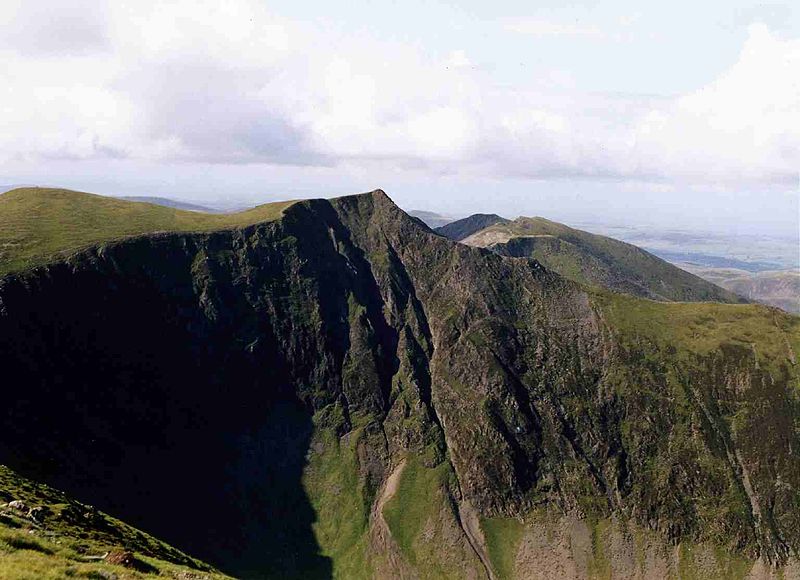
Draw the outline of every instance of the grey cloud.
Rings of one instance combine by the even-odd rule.
[[[73,56],[90,54],[104,51],[110,48],[110,42],[107,23],[107,14],[104,2],[79,1],[50,3],[32,2],[23,2],[11,22],[4,26],[4,30],[0,44],[25,56]]]
[[[154,138],[178,137],[186,149],[185,156],[192,160],[219,163],[242,163],[263,162],[298,165],[329,165],[331,160],[313,151],[309,146],[306,132],[277,111],[271,110],[257,93],[264,84],[269,71],[240,71],[210,63],[174,61],[148,67],[127,78],[119,88],[130,96],[143,110],[147,133]]]

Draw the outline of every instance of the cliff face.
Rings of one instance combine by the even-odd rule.
[[[797,378],[792,361],[797,321],[763,308],[740,305],[734,315],[759,321],[750,345],[727,330],[713,340],[699,328],[702,346],[671,335],[649,335],[617,296],[588,292],[530,260],[510,258],[448,241],[406,216],[381,192],[332,200],[296,203],[276,222],[207,234],[156,234],[98,246],[57,263],[0,279],[0,367],[4,371],[0,461],[71,493],[239,576],[408,576],[498,577],[525,569],[505,566],[496,546],[506,540],[505,521],[527,527],[543,509],[594,522],[613,517],[653,531],[665,542],[708,542],[752,559],[781,565],[800,551],[800,447]]]

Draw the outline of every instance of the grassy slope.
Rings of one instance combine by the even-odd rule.
[[[43,507],[48,509],[47,515],[32,520],[25,512],[6,507],[0,507],[0,579],[9,579],[111,578],[113,574],[130,578],[173,577],[219,579],[227,578],[209,566],[144,533],[86,505],[77,502],[50,487],[27,480],[4,466],[0,466],[0,506],[12,500],[20,500],[30,507]],[[102,561],[99,557],[113,550],[132,552],[136,557],[135,569]]]
[[[369,545],[369,524],[370,510],[375,498],[375,490],[368,488],[360,476],[359,443],[366,437],[365,428],[368,418],[356,419],[356,427],[341,438],[329,427],[342,410],[332,406],[318,413],[315,419],[316,431],[312,448],[320,450],[311,454],[302,480],[318,518],[312,526],[323,555],[331,559],[334,578],[354,579],[374,577],[376,566],[386,555],[371,552]],[[423,578],[459,578],[461,571],[460,552],[447,547],[452,540],[453,529],[447,524],[454,522],[447,488],[452,476],[452,469],[447,461],[427,468],[424,462],[435,463],[434,450],[429,448],[420,456],[409,457],[407,466],[400,479],[396,493],[385,505],[383,513],[393,538],[409,565]]]
[[[0,195],[0,276],[9,272],[43,264],[57,255],[72,252],[91,245],[126,237],[161,231],[198,232],[240,227],[277,219],[292,202],[280,202],[268,204],[235,214],[211,214],[180,210],[147,203],[134,202],[61,189],[21,188]]]
[[[484,247],[496,244],[505,244],[511,255],[519,255],[519,250],[513,251],[514,244],[527,237],[533,244],[532,253],[524,254],[537,260],[547,267],[566,277],[583,284],[597,285],[637,295],[666,300],[710,300],[730,302],[744,301],[733,294],[648,253],[638,247],[610,238],[574,229],[539,217],[533,218],[519,218],[511,222],[495,224],[465,239],[464,243]]]
[[[315,433],[313,447],[320,451],[309,454],[309,461],[304,473],[303,482],[318,518],[313,525],[315,535],[320,546],[322,555],[332,560],[334,578],[370,578],[370,569],[367,563],[367,540],[369,509],[373,496],[359,479],[358,444],[364,436],[364,426],[368,420],[364,418],[357,419],[358,426],[347,436],[340,439],[331,425],[341,422],[342,409],[337,406],[330,406],[315,415]]]
[[[525,530],[524,524],[514,518],[500,517],[484,518],[480,521],[485,540],[488,554],[495,573],[499,580],[512,580],[515,576],[515,563],[518,549]]]
[[[420,578],[440,579],[474,577],[480,565],[471,550],[467,551],[461,541],[462,533],[456,519],[456,509],[451,498],[454,475],[450,463],[446,461],[430,467],[425,462],[432,463],[430,455],[408,457],[395,494],[384,506],[383,514],[393,538],[406,560]]]
[[[751,485],[769,498],[775,483],[775,472],[758,467],[782,460],[780,450],[798,435],[797,411],[800,407],[800,379],[797,362],[800,346],[800,318],[761,305],[731,305],[708,303],[684,304],[659,303],[607,293],[597,301],[604,317],[630,362],[624,363],[619,377],[609,376],[609,380],[631,404],[630,417],[622,422],[623,441],[646,467],[643,480],[633,484],[632,491],[644,504],[672,503],[677,513],[688,514],[686,524],[695,526],[699,539],[727,549],[735,549],[728,538],[746,528],[752,517],[744,487],[733,480],[724,449],[737,448],[736,462],[748,468]],[[696,475],[709,487],[719,486],[726,491],[693,504],[685,498],[674,494],[672,480],[689,472],[692,462],[702,466]],[[653,441],[637,415],[653,405],[670,417],[659,441]],[[783,535],[795,539],[800,519],[787,515],[782,519]],[[708,421],[709,444],[696,434],[699,422]],[[764,378],[737,383],[737,373],[742,369],[754,378],[765,372]],[[782,472],[790,486],[797,486],[795,467]],[[776,491],[775,503],[797,501],[790,494],[785,497]],[[661,449],[660,453],[640,453],[639,449]]]
[[[419,565],[424,558],[417,544],[418,539],[425,527],[429,517],[436,512],[436,493],[448,475],[449,466],[443,463],[433,469],[424,467],[417,458],[411,458],[400,479],[397,491],[384,508],[384,515],[395,540],[402,551],[413,565]]]
[[[645,345],[656,352],[669,353],[671,363],[689,369],[698,363],[698,359],[718,352],[727,345],[740,345],[752,350],[760,366],[778,377],[788,365],[791,370],[790,385],[794,384],[800,398],[800,379],[795,362],[800,354],[800,318],[772,308],[753,304],[681,303],[659,302],[597,290],[594,300],[603,318],[622,345],[639,348]],[[524,524],[513,518],[486,518],[481,522],[493,567],[498,578],[514,578],[517,553],[523,535],[546,529],[551,542],[561,533],[551,514],[535,510],[525,515]],[[680,557],[675,561],[682,578],[744,578],[753,566],[753,561],[715,541],[712,533],[706,537],[713,541],[683,542],[680,546]],[[606,541],[606,529],[613,523],[608,518],[590,517],[586,522],[592,534],[592,551],[588,558],[588,575],[593,578],[613,577],[612,563],[615,557]],[[661,534],[626,522],[638,545],[669,546]],[[644,565],[645,553],[637,555],[637,567]]]
[[[770,366],[795,358],[800,354],[800,318],[769,307],[758,305],[707,303],[668,303],[645,300],[618,294],[597,294],[598,302],[611,325],[627,340],[635,342],[648,341],[656,344],[674,346],[678,357],[688,354],[704,355],[719,349],[722,345],[731,343],[754,348],[760,361]]]

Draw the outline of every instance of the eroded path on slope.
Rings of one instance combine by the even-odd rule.
[[[485,539],[480,524],[479,515],[468,500],[463,500],[459,504],[459,517],[462,528],[470,545],[484,567],[486,574],[490,580],[496,580],[488,553],[485,547]]]
[[[384,507],[396,494],[402,474],[407,462],[404,458],[393,470],[385,481],[373,506],[371,516],[371,542],[377,554],[384,555],[380,562],[376,562],[377,577],[408,579],[417,578],[405,562],[393,537],[383,514]]]

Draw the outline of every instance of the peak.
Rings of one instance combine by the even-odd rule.
[[[326,207],[332,206],[344,223],[350,224],[357,229],[367,223],[378,224],[382,227],[410,229],[422,229],[430,232],[430,228],[422,221],[410,215],[400,207],[381,188],[364,193],[348,195],[330,199],[322,199],[310,200],[301,206],[315,211],[325,211]]]
[[[376,205],[387,205],[399,208],[386,192],[382,189],[378,188],[364,195],[366,195],[370,197]]]
[[[389,196],[383,189],[376,189],[368,194],[372,199],[376,206],[389,206],[397,209],[401,211],[399,207]]]
[[[347,195],[333,198],[328,201],[340,208],[351,210],[358,208],[360,212],[367,207],[371,207],[377,209],[389,209],[403,212],[386,193],[383,189],[376,189],[371,191],[363,193]]]
[[[374,190],[369,194],[373,196],[373,197],[390,199],[388,195],[387,195],[385,191],[379,188]]]
[[[383,189],[376,189],[368,192],[349,194],[330,198],[331,201],[354,201],[367,199],[387,201],[393,203],[391,199]]]
[[[505,220],[497,214],[491,213],[492,214],[484,213],[476,213],[471,215],[464,219],[490,218],[500,220]]]
[[[495,214],[474,214],[467,217],[436,229],[436,231],[442,235],[456,241],[460,241],[482,230],[499,223],[508,223],[508,220]]]

